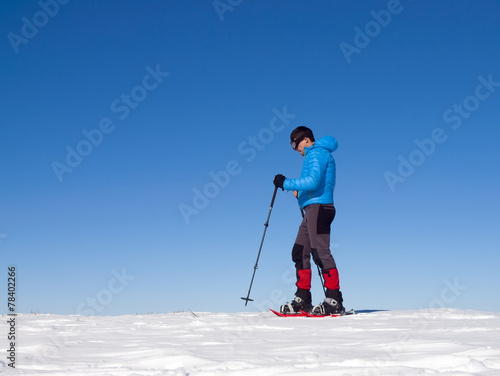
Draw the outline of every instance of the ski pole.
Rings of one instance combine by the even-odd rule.
[[[321,261],[317,252],[317,250],[315,253],[313,249],[312,252],[312,256],[314,261],[316,265],[318,270],[318,274],[320,278],[322,285],[324,293],[326,294],[326,291],[324,279],[320,269],[320,265]],[[299,206],[302,217],[303,219],[304,217],[304,212],[302,208],[302,207]]]
[[[248,301],[252,301],[254,300],[249,298],[256,271],[258,268],[258,264],[263,244],[269,222],[270,217],[273,207],[278,187],[276,185],[275,188],[272,198],[269,211],[266,222],[264,225],[265,227],[261,242],[256,261],[248,292],[247,296],[246,298],[242,297],[240,298],[244,300],[245,300],[245,306],[247,306]]]

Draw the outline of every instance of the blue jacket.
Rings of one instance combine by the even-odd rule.
[[[305,157],[302,170],[301,177],[297,179],[286,179],[282,187],[287,190],[300,191],[298,196],[299,204],[302,208],[312,204],[334,204],[333,195],[336,179],[336,168],[335,161],[331,153],[335,151],[338,147],[337,140],[331,136],[327,136],[318,140],[310,147],[304,149]]]

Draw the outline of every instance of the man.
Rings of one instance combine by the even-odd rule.
[[[331,224],[335,216],[335,210],[333,196],[336,178],[336,170],[335,161],[331,153],[337,149],[338,145],[335,138],[327,136],[316,141],[312,131],[308,127],[301,126],[293,130],[290,136],[292,148],[305,157],[302,170],[301,177],[297,179],[287,179],[281,174],[276,175],[274,181],[275,186],[284,189],[293,191],[305,213],[292,249],[292,259],[295,264],[297,280],[296,284],[297,290],[293,301],[281,306],[280,313],[289,314],[296,314],[301,310],[318,315],[343,314],[345,310],[342,304],[343,300],[339,285],[339,276],[335,262],[330,250],[330,236]],[[321,269],[326,290],[326,296],[323,302],[313,307],[311,295],[311,266],[310,259],[311,253]]]

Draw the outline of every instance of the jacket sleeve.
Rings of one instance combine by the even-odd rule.
[[[313,191],[317,189],[321,183],[322,178],[324,175],[327,164],[328,158],[324,153],[313,153],[307,162],[309,164],[307,167],[307,175],[297,179],[287,179],[284,181],[283,188],[287,190],[306,191]]]

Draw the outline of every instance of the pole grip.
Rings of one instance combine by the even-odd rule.
[[[278,188],[278,186],[275,186],[274,192],[272,198],[270,206],[270,208],[273,208],[275,199],[276,197],[277,192]]]

